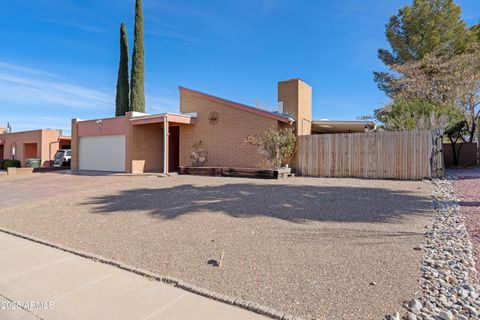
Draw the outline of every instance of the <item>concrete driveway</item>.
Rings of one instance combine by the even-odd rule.
[[[56,197],[60,197],[68,194],[89,191],[109,185],[114,185],[133,181],[146,178],[145,176],[132,176],[109,173],[97,172],[83,172],[79,171],[74,174],[69,170],[63,171],[56,171],[48,173],[38,173],[28,176],[16,176],[10,177],[6,176],[0,178],[0,186],[3,192],[0,197],[0,208],[5,208],[13,206],[36,202]]]
[[[281,181],[234,178],[179,176],[164,178],[97,174],[76,176],[52,173],[7,182],[11,195],[1,201],[10,207],[0,210],[0,226],[119,261],[164,275],[172,276],[202,288],[251,301],[307,319],[378,319],[401,309],[403,302],[418,293],[419,264],[423,252],[414,250],[424,239],[424,228],[431,220],[431,184],[426,182],[390,181],[350,179],[293,178]],[[213,267],[209,260],[217,260],[225,252],[225,262],[222,268]],[[8,181],[2,178],[0,185]]]

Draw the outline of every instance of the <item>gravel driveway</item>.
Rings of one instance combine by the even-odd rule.
[[[431,183],[348,179],[290,178],[283,181],[206,177],[178,176],[166,178],[147,178],[124,180],[65,195],[0,210],[0,226],[101,255],[170,276],[222,293],[254,301],[308,319],[380,319],[385,315],[401,309],[401,304],[418,293],[419,264],[423,252],[412,250],[424,240],[424,228],[431,219]],[[207,264],[207,260],[219,258],[225,250],[224,266],[220,268]]]

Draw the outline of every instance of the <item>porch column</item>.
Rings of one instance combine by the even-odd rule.
[[[165,113],[164,120],[164,165],[164,169],[163,173],[166,175],[168,174],[169,162],[168,164],[169,154],[169,125],[167,117],[167,116]]]
[[[72,119],[71,124],[71,170],[75,170],[75,171],[79,169],[79,147],[78,126],[78,119],[74,118],[76,119]]]

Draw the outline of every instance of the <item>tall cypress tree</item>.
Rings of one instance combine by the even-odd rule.
[[[120,31],[120,57],[116,90],[116,116],[123,116],[129,109],[129,84],[128,55],[128,42],[127,38],[126,27],[122,21]]]
[[[132,63],[130,102],[130,111],[145,112],[145,103],[144,80],[144,30],[143,23],[142,0],[136,0],[135,17],[134,44]]]

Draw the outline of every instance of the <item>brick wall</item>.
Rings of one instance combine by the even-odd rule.
[[[293,79],[285,81],[280,81],[278,84],[278,101],[283,103],[283,112],[290,114],[296,119],[296,131],[298,135],[307,135],[311,134],[312,108],[312,88],[300,79]]]
[[[196,124],[187,126],[180,127],[180,166],[188,166],[192,165],[190,155],[193,145],[199,141],[202,141],[203,148],[208,152],[206,166],[224,166],[254,168],[259,167],[263,160],[256,147],[249,144],[245,141],[248,135],[264,133],[266,129],[274,126],[278,126],[278,121],[250,112],[216,102],[212,101],[208,99],[187,93],[180,92],[180,111],[184,113],[197,112],[197,119]],[[218,119],[214,125],[209,120],[209,114],[214,111],[218,113]]]
[[[132,126],[133,140],[133,149],[132,160],[145,160],[144,169],[145,172],[163,172],[164,147],[163,142],[164,131],[162,123],[152,123],[154,124],[138,125]]]
[[[292,79],[285,81],[280,81],[278,84],[278,101],[283,103],[283,112],[290,114],[295,118],[295,126],[297,135],[311,135],[312,113],[312,88],[300,79]],[[296,153],[291,161],[290,166],[294,168],[298,167],[298,153]],[[298,144],[296,149],[298,150]]]

